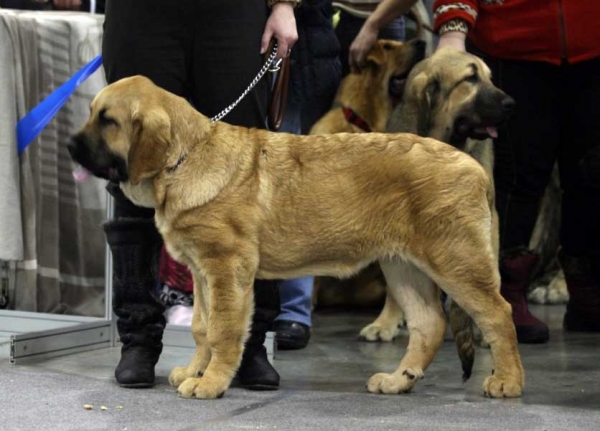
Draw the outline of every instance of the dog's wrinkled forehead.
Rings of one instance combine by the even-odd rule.
[[[136,77],[126,78],[116,82],[106,87],[99,92],[93,100],[90,107],[92,114],[97,114],[101,112],[107,113],[112,110],[118,110],[121,116],[125,114],[124,110],[127,110],[131,115],[140,110],[141,101],[149,92],[153,86],[152,82],[146,78],[137,75]]]

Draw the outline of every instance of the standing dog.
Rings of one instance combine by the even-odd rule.
[[[410,132],[447,142],[470,155],[484,167],[493,182],[493,150],[488,138],[497,136],[496,126],[505,121],[514,105],[514,100],[492,84],[490,77],[490,71],[483,61],[476,56],[450,48],[446,48],[438,51],[415,67],[409,76],[402,106],[394,112],[387,129],[391,132]],[[388,293],[384,307],[378,318],[360,332],[360,336],[369,340],[390,341],[398,332],[397,328],[402,319],[402,312],[393,296]],[[470,320],[454,302],[451,307],[450,321],[463,367],[464,377],[470,376],[474,354],[472,325]],[[492,212],[492,232],[494,254],[497,260],[499,249],[498,217],[494,206]]]
[[[131,77],[107,86],[92,102],[90,118],[68,146],[72,157],[95,175],[119,181],[123,192],[137,205],[156,208],[155,222],[172,257],[189,266],[194,279],[194,310],[192,332],[197,345],[196,354],[187,367],[176,367],[168,378],[183,397],[214,398],[224,395],[239,365],[253,310],[253,279],[257,278],[288,278],[312,275],[349,276],[372,261],[379,261],[391,293],[405,310],[410,332],[408,349],[397,370],[391,374],[377,373],[368,380],[369,392],[396,393],[409,391],[427,368],[443,341],[446,324],[436,285],[440,286],[472,316],[491,344],[495,373],[484,381],[484,392],[494,397],[519,397],[525,381],[509,306],[499,293],[500,279],[492,241],[493,188],[488,176],[477,161],[446,144],[409,134],[341,134],[317,136],[299,136],[213,123],[184,100],[157,87],[145,77]]]

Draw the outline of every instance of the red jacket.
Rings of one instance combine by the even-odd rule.
[[[461,19],[467,22],[470,28],[469,37],[476,47],[497,58],[548,62],[559,65],[565,58],[570,64],[600,56],[600,0],[436,0],[433,6],[436,32],[442,25],[450,20]]]

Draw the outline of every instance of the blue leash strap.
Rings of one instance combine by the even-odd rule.
[[[17,133],[18,154],[20,155],[27,147],[42,131],[47,124],[53,119],[56,114],[69,98],[82,83],[97,70],[102,63],[102,56],[100,54],[74,74],[68,81],[55,90],[18,122],[16,127]]]

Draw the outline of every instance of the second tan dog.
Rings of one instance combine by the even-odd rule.
[[[409,132],[431,137],[450,143],[470,155],[484,167],[493,182],[493,154],[492,143],[487,138],[496,136],[496,126],[505,121],[515,101],[492,84],[488,67],[478,57],[446,47],[415,66],[409,77],[403,105],[394,112],[387,130],[391,132]],[[398,333],[398,325],[403,317],[402,311],[394,297],[388,293],[383,310],[373,323],[362,329],[360,336],[368,340],[391,341]],[[470,376],[474,354],[472,325],[469,318],[453,302],[450,313],[450,320],[462,365],[465,379]],[[499,251],[497,211],[492,208],[492,227],[493,249],[497,259]]]
[[[414,65],[424,58],[425,50],[425,42],[416,39],[406,43],[389,40],[379,40],[367,55],[365,67],[359,73],[347,75],[341,83],[337,93],[332,107],[311,129],[310,134],[325,134],[346,132],[353,133],[360,133],[368,131],[377,132],[384,132],[392,112],[401,100],[407,78]]]
[[[93,174],[118,181],[125,194],[137,205],[156,208],[156,224],[172,257],[189,266],[194,278],[194,311],[192,331],[198,350],[188,366],[173,369],[168,379],[183,397],[214,398],[224,395],[239,366],[253,310],[253,279],[290,278],[311,275],[350,276],[371,262],[379,261],[391,293],[405,310],[410,332],[408,350],[395,372],[374,374],[367,383],[369,392],[396,393],[409,391],[427,368],[442,343],[446,324],[436,283],[455,299],[474,319],[491,343],[495,373],[484,381],[484,393],[494,397],[520,397],[524,377],[509,305],[498,292],[500,280],[492,243],[493,189],[488,175],[474,159],[446,144],[411,134],[342,134],[318,136],[299,136],[233,126],[221,122],[213,124],[185,100],[163,90],[144,77],[121,79],[100,92],[92,102],[90,118],[69,146],[70,155]]]

